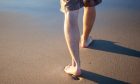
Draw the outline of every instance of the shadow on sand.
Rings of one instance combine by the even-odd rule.
[[[81,77],[88,80],[95,82],[99,84],[129,84],[129,83],[118,80],[111,78],[105,76],[99,75],[95,73],[83,70],[82,69],[82,73]]]
[[[129,56],[140,57],[140,51],[139,51],[125,47],[115,44],[115,42],[113,42],[105,40],[93,40],[89,47],[91,49],[99,50],[104,51],[115,53],[127,55]]]

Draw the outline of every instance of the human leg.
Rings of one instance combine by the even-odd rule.
[[[72,63],[66,67],[65,67],[64,71],[67,73],[75,75],[77,75],[81,74],[80,65],[79,49],[79,45],[80,35],[78,25],[78,12],[80,11],[76,10],[74,11],[69,11],[65,12],[65,16],[64,27],[64,32],[66,41],[71,57]]]
[[[96,14],[96,12],[95,7],[84,7],[84,11],[83,20],[83,33],[81,37],[81,47],[86,48],[84,47],[88,47],[92,40],[91,39],[93,38],[89,37],[89,35],[91,31],[95,20]]]
[[[91,31],[95,20],[96,14],[95,6],[101,3],[103,1],[101,0],[84,0],[83,2],[84,6],[84,10],[83,21],[83,33],[81,37],[81,47],[85,48],[89,46],[92,41],[92,39],[89,35]]]
[[[78,13],[79,11],[78,10],[83,6],[81,5],[80,4],[81,0],[60,0],[61,7],[61,11],[63,12],[65,16],[64,27],[64,32],[66,41],[71,57],[72,63],[65,67],[64,71],[69,74],[77,75],[81,74],[80,65],[79,49],[79,45],[80,35],[78,25]]]

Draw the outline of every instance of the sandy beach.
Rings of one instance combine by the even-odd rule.
[[[63,72],[63,67],[70,63],[70,55],[67,49],[64,37],[63,30],[63,23],[64,19],[63,15],[59,10],[59,0],[23,0],[25,1],[17,0],[6,0],[4,1],[0,1],[0,84],[126,84],[130,83],[133,84],[140,84],[140,22],[140,9],[139,0],[128,0],[127,2],[124,0],[104,0],[103,3],[97,6],[97,15],[95,24],[91,34],[93,41],[89,48],[80,48],[80,52],[82,73],[83,73],[79,80],[75,80]],[[79,20],[79,28],[82,33],[82,19],[83,9],[80,9]]]

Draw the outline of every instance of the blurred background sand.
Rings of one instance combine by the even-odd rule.
[[[64,66],[70,62],[70,58],[65,41],[63,33],[63,14],[59,10],[59,0],[1,0],[0,3],[0,84],[97,84],[123,84],[127,83],[138,84],[140,83],[140,37],[140,1],[138,0],[121,0],[103,0],[103,3],[97,6],[97,16],[95,24],[91,34],[94,40],[90,47],[86,49],[80,49],[81,59],[83,75],[80,80],[76,81],[71,78],[66,74],[63,71]],[[82,33],[82,19],[83,9],[81,9],[79,16],[79,24],[80,30]]]

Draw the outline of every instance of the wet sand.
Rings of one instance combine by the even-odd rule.
[[[59,1],[56,0],[50,1],[36,0],[29,3],[28,1],[22,2],[12,0],[14,1],[0,1],[0,84],[123,84],[127,83],[138,84],[140,83],[140,50],[140,16],[140,7],[138,4],[138,0],[133,1],[129,0],[126,4],[124,0],[107,0],[97,7],[97,16],[95,24],[91,34],[94,40],[89,48],[84,49],[80,48],[81,66],[83,73],[79,80],[74,80],[69,76],[63,72],[63,67],[70,62],[70,58],[65,41],[63,33],[63,14],[59,10]],[[79,27],[82,32],[82,15],[83,11],[81,8],[79,18]]]

